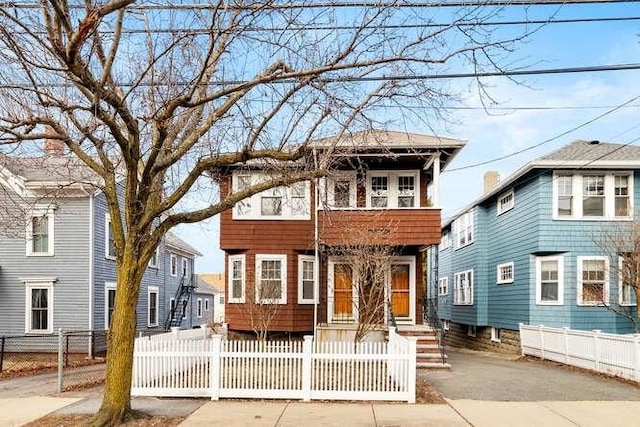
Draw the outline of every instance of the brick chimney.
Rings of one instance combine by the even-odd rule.
[[[500,174],[496,171],[486,171],[483,177],[484,179],[484,194],[488,193],[497,187],[500,182]]]
[[[58,139],[47,138],[44,142],[44,148],[45,154],[55,156],[60,156],[64,154],[65,146],[64,142]],[[45,135],[54,135],[55,133],[54,129],[50,126],[48,124],[45,128]]]

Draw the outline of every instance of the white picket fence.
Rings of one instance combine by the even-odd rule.
[[[142,340],[147,339],[153,341],[164,341],[171,340],[169,341],[186,340],[200,340],[205,339],[211,336],[212,332],[211,328],[207,327],[188,329],[181,329],[176,327],[172,327],[170,332],[137,338],[137,340]]]
[[[571,330],[567,328],[553,328],[541,326],[532,326],[520,324],[520,331],[521,346],[523,355],[530,355],[599,372],[605,373],[640,382],[640,334],[630,335],[609,334],[598,331],[589,331]]]
[[[416,339],[400,336],[391,330],[389,343],[313,342],[313,337],[308,336],[301,342],[224,341],[215,334],[211,339],[195,341],[165,341],[135,340],[132,396],[186,396],[220,398],[249,398],[300,399],[307,401],[315,399],[338,400],[385,400],[415,402],[416,360]]]

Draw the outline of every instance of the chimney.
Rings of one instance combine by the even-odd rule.
[[[496,171],[486,171],[483,177],[484,179],[484,194],[488,193],[497,187],[500,182],[500,174]]]
[[[47,138],[44,142],[44,148],[45,154],[55,156],[62,156],[64,153],[65,145],[63,141],[56,139]],[[45,128],[45,135],[54,135],[55,133],[54,129],[50,126],[48,124]]]

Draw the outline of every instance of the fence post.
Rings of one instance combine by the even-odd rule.
[[[633,335],[635,354],[634,358],[635,366],[634,370],[635,374],[635,380],[639,382],[640,382],[640,334],[635,334]]]
[[[221,356],[222,336],[217,334],[211,336],[211,354],[209,364],[209,380],[211,395],[211,400],[219,400],[220,393],[221,363]]]
[[[417,361],[417,337],[406,337],[408,341],[409,358],[408,365],[407,373],[408,377],[407,376],[408,397],[407,402],[413,405],[416,401],[416,381],[417,369],[416,365]]]
[[[173,335],[173,340],[176,341],[179,339],[179,332],[180,328],[178,327],[171,327],[171,332]]]
[[[58,333],[58,377],[57,381],[58,385],[58,393],[61,393],[63,390],[63,381],[64,359],[64,333],[62,328],[59,328]]]
[[[538,329],[539,331],[540,341],[541,359],[544,360],[545,360],[545,354],[544,337],[544,333],[543,329],[544,327],[543,325],[539,325]]]
[[[302,357],[302,389],[303,401],[307,402],[311,400],[312,376],[313,352],[313,335],[305,335],[304,337]]]
[[[2,372],[3,368],[4,351],[5,345],[5,336],[1,336],[3,337],[0,337],[0,373]]]
[[[569,365],[569,344],[568,340],[569,332],[569,327],[563,327],[564,335],[564,356],[565,364]]]
[[[600,350],[599,335],[601,332],[601,330],[593,330],[594,346],[594,366],[595,370],[599,372],[600,370]]]

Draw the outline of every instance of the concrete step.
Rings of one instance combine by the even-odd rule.
[[[435,345],[418,345],[417,348],[417,353],[420,354],[440,354],[440,350],[439,346]]]

